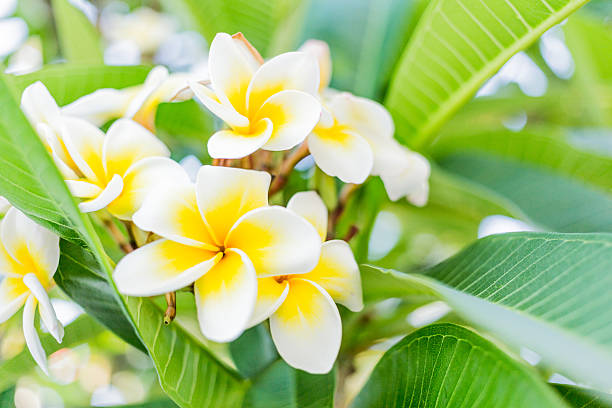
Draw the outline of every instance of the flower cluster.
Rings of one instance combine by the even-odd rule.
[[[42,83],[31,84],[22,95],[22,108],[56,164],[83,213],[104,210],[147,237],[135,251],[129,244],[112,277],[121,293],[130,296],[158,296],[189,288],[193,291],[201,333],[212,341],[227,342],[238,338],[243,331],[268,319],[272,338],[281,356],[292,366],[316,374],[330,371],[341,347],[342,323],[336,302],[355,312],[363,308],[359,270],[348,242],[334,238],[334,220],[316,191],[297,192],[285,206],[269,205],[268,198],[281,190],[287,175],[301,158],[311,154],[318,168],[346,183],[361,184],[371,175],[380,176],[392,201],[404,197],[418,206],[427,202],[429,165],[423,157],[395,142],[393,119],[380,103],[329,88],[332,63],[326,43],[310,40],[299,51],[281,54],[265,62],[244,36],[219,33],[211,43],[208,78],[200,80],[183,75],[169,75],[165,68],[154,68],[142,86],[120,90],[104,88],[60,108]],[[43,320],[59,341],[62,333],[44,293],[58,264],[57,238],[48,233],[29,236],[38,227],[16,210],[10,210],[2,224],[0,273],[7,274],[0,298],[7,305],[0,315],[4,319],[25,301],[29,319],[38,300]],[[153,134],[156,106],[191,94],[227,125],[208,138],[208,154],[216,160],[199,168],[195,183],[181,166],[169,158],[169,149]],[[15,234],[22,234],[26,250],[15,250]],[[27,343],[41,366],[39,347]],[[105,134],[99,127],[114,119]],[[34,330],[28,320],[26,332]]]

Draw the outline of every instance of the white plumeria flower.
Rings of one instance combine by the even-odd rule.
[[[301,274],[311,271],[317,263],[320,253],[320,240],[315,229],[305,220],[286,208],[268,205],[269,174],[265,172],[224,167],[202,166],[194,185],[185,173],[166,189],[153,192],[133,218],[134,223],[143,230],[153,232],[163,238],[140,248],[125,256],[116,267],[114,279],[120,292],[132,296],[152,296],[178,290],[193,283],[199,322],[202,334],[213,341],[226,342],[237,338],[247,326],[255,305],[257,293],[257,278],[288,273]]]
[[[304,52],[313,56],[318,61],[320,73],[320,79],[319,92],[322,93],[327,89],[331,81],[332,71],[332,63],[330,50],[328,44],[322,40],[309,39],[300,47],[298,51]]]
[[[1,196],[0,197],[0,216],[4,216],[7,213],[11,206],[10,202],[5,198]]]
[[[11,208],[0,223],[0,276],[4,277],[0,285],[0,323],[4,322],[12,316],[25,304],[23,315],[23,327],[26,343],[35,361],[48,376],[47,359],[34,325],[36,305],[38,307],[42,322],[56,340],[61,343],[64,332],[63,327],[58,319],[48,296],[47,291],[54,285],[53,276],[58,266],[60,253],[59,246],[59,237],[35,223],[16,208]]]
[[[28,34],[28,27],[26,23],[22,18],[16,17],[9,17],[17,10],[17,0],[2,0],[0,3],[0,59],[16,51],[27,38]]]
[[[225,33],[218,33],[211,44],[208,62],[211,88],[198,83],[191,82],[190,86],[198,99],[213,113],[229,125],[229,129],[218,131],[208,140],[208,151],[211,157],[230,159],[245,157],[259,149],[278,151],[290,149],[303,141],[317,123],[321,113],[321,108],[316,96],[319,85],[319,72],[315,58],[303,52],[292,52],[281,54],[262,64],[260,56],[241,34],[231,36]]]
[[[354,312],[363,309],[361,281],[358,267],[348,243],[341,240],[330,240],[322,244],[320,258],[315,268],[306,274],[292,274],[287,271],[283,274],[258,279],[258,297],[255,311],[251,320],[251,325],[257,324],[269,317],[272,337],[280,355],[291,366],[315,374],[330,372],[336,359],[341,343],[342,325],[338,309],[334,302],[342,304]],[[302,192],[294,195],[289,202],[287,208],[302,216],[316,228],[322,241],[326,238],[328,217],[327,210],[321,198],[314,192]]]
[[[65,106],[61,110],[63,114],[85,119],[97,126],[101,126],[113,118],[130,118],[144,126],[150,130],[154,130],[155,116],[159,103],[168,102],[181,90],[187,87],[188,81],[193,76],[183,73],[169,74],[167,68],[158,65],[150,71],[143,85],[134,86],[122,89],[103,88],[84,96]]]

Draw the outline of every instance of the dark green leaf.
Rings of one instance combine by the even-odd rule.
[[[557,390],[568,405],[577,408],[608,408],[612,407],[612,395],[576,386],[557,384],[551,385]]]
[[[471,330],[451,324],[436,324],[421,329],[411,334],[387,351],[375,368],[369,380],[351,406],[355,408],[434,407],[518,407],[522,408],[563,407],[563,403],[551,389],[547,387],[533,370],[508,356],[492,343]]]
[[[10,407],[14,406],[14,399],[15,389],[16,388],[12,387],[0,393],[0,406],[5,407]]]
[[[274,362],[279,359],[279,357],[268,330],[263,323],[246,331],[237,339],[230,344],[230,350],[232,358],[239,372],[246,378],[253,377]]]

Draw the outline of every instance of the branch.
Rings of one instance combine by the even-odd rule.
[[[297,163],[304,158],[309,154],[307,143],[304,141],[294,152],[285,159],[281,165],[277,174],[274,178],[270,187],[269,196],[273,195],[280,191],[287,183],[291,172]]]

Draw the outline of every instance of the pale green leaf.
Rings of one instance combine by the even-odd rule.
[[[82,11],[78,9],[68,0],[51,0],[52,8],[62,53],[66,60],[73,63],[96,63],[103,64],[103,57],[101,37],[97,29],[88,19]]]
[[[433,0],[421,19],[393,77],[385,103],[394,117],[399,138],[415,146],[424,145],[435,131],[461,106],[469,100],[481,85],[501,67],[512,55],[528,46],[549,28],[560,22],[588,0]]]
[[[490,342],[471,330],[451,324],[437,324],[420,329],[405,338],[386,352],[375,368],[368,381],[352,405],[353,408],[448,407],[519,408],[561,407],[565,406],[553,390],[546,385],[531,368],[511,358]]]
[[[407,274],[365,266],[362,274],[365,298],[369,301],[424,293],[435,296],[447,302],[460,316],[495,335],[498,339],[515,348],[526,347],[541,355],[543,363],[573,380],[603,389],[612,389],[612,374],[609,369],[612,365],[612,296],[609,271],[612,267],[612,235],[602,234],[513,233],[491,236],[480,240],[453,257],[422,274]]]

